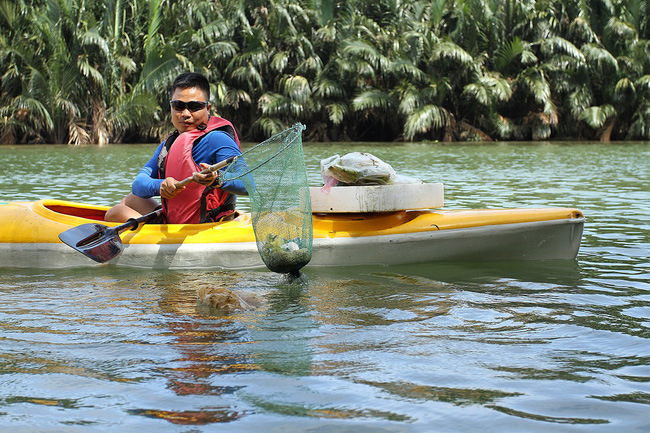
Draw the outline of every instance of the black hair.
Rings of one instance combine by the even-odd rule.
[[[176,89],[179,88],[183,89],[196,87],[200,89],[205,95],[207,102],[210,98],[210,87],[208,79],[203,75],[199,73],[191,72],[187,73],[183,73],[177,76],[174,80],[172,86],[171,93],[173,94]]]

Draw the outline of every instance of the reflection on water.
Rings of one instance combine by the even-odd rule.
[[[544,432],[647,432],[650,397],[650,245],[647,146],[559,145],[356,145],[353,150],[368,151],[391,163],[400,174],[446,183],[446,207],[576,206],[588,216],[582,247],[576,262],[449,263],[345,268],[307,268],[297,281],[270,272],[162,271],[123,270],[104,266],[89,269],[51,271],[0,269],[0,431],[222,432],[296,431],[356,432],[507,431]],[[6,167],[0,200],[52,197],[110,204],[126,193],[131,180],[154,146],[84,148],[0,147],[0,158]],[[263,303],[252,310],[223,312],[197,302],[196,290],[207,285],[258,295]],[[349,144],[308,146],[305,150],[312,183],[318,184],[317,164],[320,158],[349,151]],[[47,174],[49,186],[32,176],[35,169]]]

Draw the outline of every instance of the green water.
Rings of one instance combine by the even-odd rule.
[[[392,165],[398,173],[445,184],[445,208],[570,206],[580,208],[587,217],[581,250],[575,262],[444,263],[413,266],[315,269],[305,268],[302,280],[290,281],[270,272],[140,271],[103,268],[52,271],[0,268],[0,431],[23,432],[502,432],[650,432],[650,153],[648,143],[614,144],[545,143],[444,145],[406,144],[333,144],[306,145],[305,152],[311,184],[320,185],[319,160],[336,153],[367,150]],[[131,180],[156,146],[65,147],[54,146],[0,147],[2,167],[0,201],[54,198],[111,205],[128,192]],[[196,303],[196,288],[219,284],[260,295],[265,300],[259,309],[225,315]]]

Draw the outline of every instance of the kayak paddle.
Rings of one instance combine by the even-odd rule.
[[[67,230],[59,234],[59,239],[64,243],[95,261],[101,263],[111,260],[123,251],[123,246],[122,241],[119,235],[124,231],[129,230],[136,230],[141,224],[149,222],[159,217],[162,213],[162,209],[158,210],[135,219],[131,218],[126,223],[110,228],[104,225],[97,223],[87,223]]]
[[[95,261],[101,263],[111,260],[120,254],[123,250],[123,244],[119,234],[127,230],[136,230],[142,225],[157,219],[163,213],[162,209],[155,211],[137,218],[130,218],[126,223],[110,228],[104,225],[97,223],[87,223],[67,230],[59,234],[59,239],[64,243]],[[202,174],[213,172],[233,162],[238,156],[234,156],[208,167],[200,172]],[[182,187],[193,181],[191,176],[176,184],[177,187]]]

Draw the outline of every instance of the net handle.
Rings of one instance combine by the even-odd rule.
[[[239,156],[232,156],[222,161],[212,165],[198,173],[201,174],[207,174],[218,170],[230,164],[236,160]],[[185,186],[192,182],[194,176],[191,176],[175,184],[176,188],[180,188]]]

